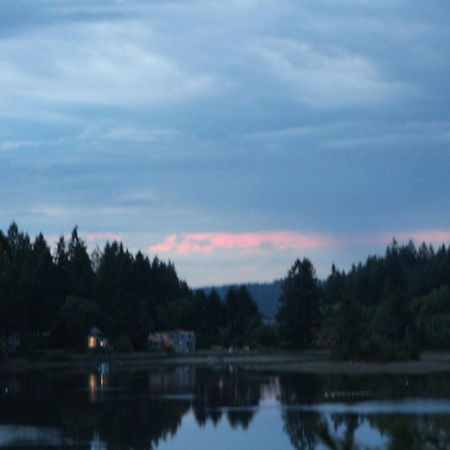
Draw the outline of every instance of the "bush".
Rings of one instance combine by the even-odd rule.
[[[113,349],[118,352],[121,353],[130,353],[133,351],[133,347],[130,340],[127,335],[123,334],[120,334],[113,342]]]
[[[408,301],[403,295],[394,295],[383,300],[374,317],[371,329],[371,339],[376,350],[375,359],[382,361],[386,361],[416,359],[420,356],[420,344],[413,314]]]
[[[278,345],[278,336],[275,326],[263,325],[258,327],[255,332],[255,336],[257,344],[266,347],[274,347]]]
[[[330,338],[330,357],[334,360],[356,360],[365,359],[364,350],[361,343],[365,340],[366,326],[362,309],[358,302],[349,297],[345,297],[336,310],[335,316],[328,317],[328,328],[331,324]]]

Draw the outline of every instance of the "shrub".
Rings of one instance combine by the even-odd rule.
[[[130,353],[133,351],[133,347],[130,340],[126,334],[120,334],[113,342],[113,349],[118,352],[123,353]]]
[[[263,325],[258,327],[255,332],[255,336],[257,344],[266,347],[274,347],[278,345],[278,336],[275,326]]]

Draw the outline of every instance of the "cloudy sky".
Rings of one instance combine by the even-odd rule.
[[[33,236],[41,230],[50,240],[69,232],[76,223],[91,249],[111,239],[121,239],[130,249],[173,260],[180,275],[192,286],[229,282],[272,280],[285,274],[296,257],[310,257],[322,277],[327,274],[333,261],[343,269],[373,253],[381,253],[391,238],[450,243],[450,2],[446,0],[415,1],[411,0],[213,0],[0,0],[0,228],[5,229],[13,219]]]

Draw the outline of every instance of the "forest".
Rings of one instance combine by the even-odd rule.
[[[209,349],[214,346],[295,349],[318,348],[329,349],[330,357],[339,360],[392,360],[418,358],[423,349],[450,349],[450,247],[443,245],[436,249],[424,243],[417,248],[413,242],[400,246],[394,239],[383,256],[371,256],[346,272],[332,266],[330,275],[325,279],[319,279],[311,262],[306,258],[296,260],[282,282],[277,314],[272,321],[264,320],[248,289],[244,286],[229,288],[222,299],[214,289],[194,290],[179,278],[173,263],[160,261],[156,256],[152,259],[140,252],[132,254],[120,242],[110,242],[90,254],[76,226],[67,240],[62,235],[53,250],[41,233],[33,240],[13,222],[5,233],[0,230],[0,337],[18,335],[21,339],[20,352],[26,355],[46,349],[62,349],[74,352],[83,350],[87,333],[94,324],[110,338],[114,350],[119,352],[146,351],[148,332],[180,328],[196,331],[198,349]]]

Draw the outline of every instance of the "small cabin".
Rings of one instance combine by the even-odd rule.
[[[173,331],[169,332],[169,337],[173,348],[175,352],[182,353],[186,353],[190,352],[195,351],[196,341],[196,337],[194,331],[178,330]]]
[[[154,333],[150,333],[148,337],[148,348],[151,350],[156,350],[173,349],[177,353],[187,353],[195,351],[196,343],[196,337],[194,332],[179,329],[170,331]]]
[[[87,337],[87,347],[88,351],[105,351],[109,349],[109,341],[95,325],[90,331]]]

